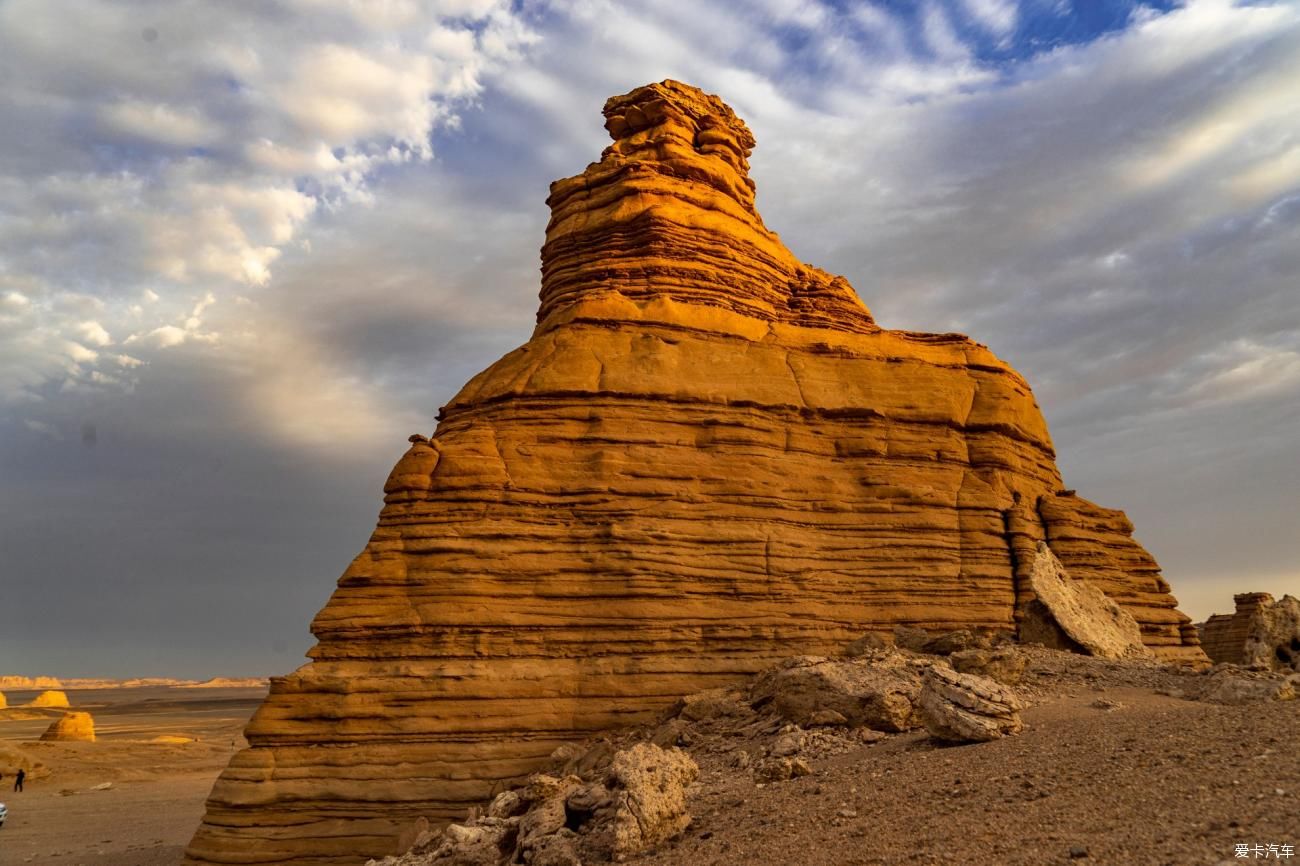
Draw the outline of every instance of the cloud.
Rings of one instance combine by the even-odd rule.
[[[138,138],[146,142],[169,145],[176,148],[195,147],[215,142],[220,133],[219,128],[193,107],[177,108],[162,103],[150,103],[130,98],[100,108],[100,119],[109,133]]]
[[[1013,33],[1017,25],[1019,9],[1016,3],[1011,0],[962,0],[961,4],[965,12],[982,27],[1001,39],[1005,39]]]
[[[69,333],[99,347],[105,334],[128,332],[158,348],[174,348],[201,335],[175,319],[196,294],[226,295],[270,285],[276,263],[320,211],[373,203],[372,183],[383,169],[433,157],[430,135],[453,126],[496,68],[517,60],[534,36],[508,2],[362,2],[326,4],[296,0],[233,11],[217,3],[86,2],[71,16],[61,3],[17,0],[0,5],[0,194],[0,287],[31,300],[22,362],[0,369],[0,402],[30,402],[33,391],[81,376],[83,366],[113,361],[76,351],[77,368],[65,364]],[[98,298],[97,331],[89,336],[59,313],[60,300],[73,294]],[[81,383],[124,381],[105,368]]]
[[[76,326],[77,331],[83,338],[85,342],[101,347],[111,345],[113,341],[110,335],[97,321],[85,321]]]

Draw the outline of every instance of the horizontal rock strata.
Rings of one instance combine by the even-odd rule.
[[[271,694],[247,728],[250,747],[236,755],[213,789],[205,820],[187,852],[190,863],[346,863],[399,851],[416,819],[451,820],[539,766],[556,747],[608,727],[647,720],[685,694],[729,685],[791,654],[833,655],[866,631],[888,636],[898,624],[943,631],[1013,632],[1027,596],[1024,554],[1045,540],[1074,574],[1088,578],[1132,614],[1156,653],[1200,657],[1195,635],[1123,516],[1064,493],[1046,425],[1025,380],[983,346],[961,336],[880,329],[846,281],[799,262],[758,218],[746,161],[753,140],[743,123],[715,97],[666,81],[609,101],[604,112],[613,143],[583,174],[552,185],[537,328],[530,341],[471,380],[441,413],[433,438],[416,437],[389,477],[379,526],[315,621],[311,664],[272,683]]]
[[[1258,592],[1234,595],[1235,613],[1212,615],[1203,627],[1202,639],[1207,654],[1216,663],[1233,663],[1267,670],[1300,671],[1300,599],[1290,596],[1275,601],[1269,593]]]

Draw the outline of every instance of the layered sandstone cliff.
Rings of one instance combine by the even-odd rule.
[[[896,625],[1014,632],[1028,593],[1029,554],[1044,540],[1072,573],[1089,578],[1137,619],[1146,645],[1165,658],[1202,658],[1194,633],[1126,519],[1063,491],[1048,431],[1026,381],[983,346],[962,336],[882,330],[845,280],[799,262],[758,217],[746,159],[755,141],[723,102],[677,82],[662,82],[608,101],[604,115],[614,143],[581,175],[552,184],[537,329],[528,342],[473,379],[443,410],[433,437],[416,436],[388,479],[378,528],[313,623],[312,662],[274,685],[246,731],[251,747],[236,755],[213,789],[204,822],[187,853],[191,863],[349,863],[400,850],[399,835],[419,818],[448,820],[541,764],[556,747],[596,730],[647,719],[683,694],[732,683],[792,653],[833,654],[866,630],[889,634]]]

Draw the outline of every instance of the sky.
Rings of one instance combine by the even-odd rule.
[[[288,673],[312,642],[307,626],[374,527],[388,469],[468,378],[529,338],[534,321],[548,182],[580,172],[608,142],[599,111],[606,97],[670,77],[722,95],[758,137],[751,167],[765,221],[802,260],[847,277],[884,327],[969,333],[1027,376],[1050,424],[1066,485],[1101,504],[1126,510],[1191,617],[1230,610],[1235,591],[1300,592],[1300,3],[1141,3],[1106,0],[751,0],[571,0],[265,0],[0,0],[0,673],[65,676],[208,676]]]

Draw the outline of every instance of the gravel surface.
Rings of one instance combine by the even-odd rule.
[[[865,866],[873,864],[966,864],[970,866],[1039,866],[1082,862],[1122,866],[1178,866],[1250,862],[1236,857],[1237,844],[1275,846],[1274,863],[1285,844],[1300,852],[1300,701],[1221,706],[1176,697],[1194,690],[1202,675],[1146,662],[1109,662],[1033,649],[1021,692],[1032,706],[1022,714],[1027,728],[1021,735],[981,744],[937,747],[923,730],[893,735],[871,745],[849,744],[806,756],[814,772],[809,776],[764,785],[736,765],[739,750],[759,754],[778,734],[746,735],[733,724],[705,722],[692,725],[688,749],[703,770],[689,806],[695,819],[687,833],[668,847],[633,860],[645,866],[786,864],[790,866]]]

